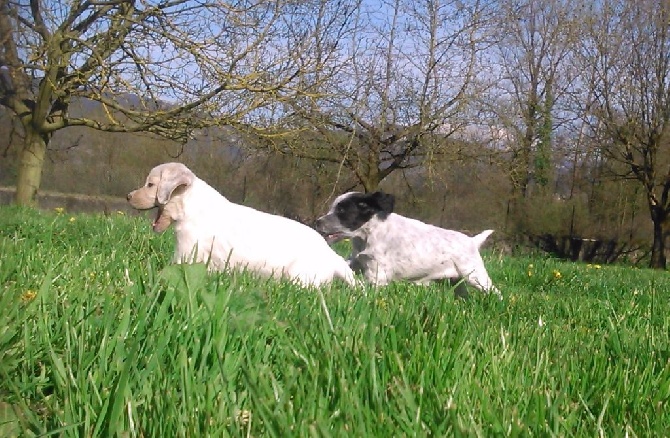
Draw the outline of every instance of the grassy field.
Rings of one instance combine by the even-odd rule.
[[[665,436],[670,429],[670,273],[640,269],[573,264],[545,258],[507,258],[488,253],[484,256],[492,278],[504,294],[504,301],[472,293],[469,300],[458,300],[445,288],[397,284],[380,289],[352,290],[338,284],[320,291],[304,290],[290,284],[260,280],[244,274],[207,275],[203,266],[166,266],[172,254],[172,235],[154,236],[147,220],[116,214],[106,217],[0,207],[0,436],[157,437],[250,436]]]

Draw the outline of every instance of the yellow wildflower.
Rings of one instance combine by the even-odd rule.
[[[66,210],[62,207],[56,207],[53,209],[57,214],[61,214]]]
[[[237,413],[237,417],[236,419],[238,423],[244,426],[246,426],[251,420],[252,413],[248,410],[242,410]]]
[[[560,279],[562,275],[561,275],[560,271],[556,270],[553,270],[553,275],[555,279]]]
[[[21,297],[21,299],[23,302],[27,302],[31,301],[35,298],[37,294],[35,291],[31,290],[26,290]]]
[[[74,217],[70,217],[69,222],[75,222],[76,218]]]

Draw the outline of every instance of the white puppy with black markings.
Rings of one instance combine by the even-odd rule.
[[[406,280],[421,284],[442,280],[462,279],[468,284],[483,292],[491,292],[502,298],[500,291],[493,285],[479,252],[481,245],[493,231],[487,230],[473,237],[454,231],[441,228],[393,213],[395,199],[393,195],[377,192],[369,194],[350,192],[336,198],[327,214],[317,220],[316,227],[330,243],[349,237],[352,243],[352,252],[349,262],[355,272],[361,272],[367,280],[376,285],[384,285],[395,280]]]
[[[229,268],[247,269],[266,277],[285,278],[296,281],[304,286],[319,286],[338,278],[351,285],[355,285],[353,273],[345,260],[332,250],[320,234],[310,227],[284,217],[271,214],[231,202],[197,176],[182,163],[166,163],[153,168],[148,175],[144,186],[129,193],[126,198],[132,207],[139,210],[157,208],[157,216],[153,223],[153,231],[164,232],[173,222],[175,227],[176,246],[174,263],[204,262],[209,264],[210,270],[223,270]]]

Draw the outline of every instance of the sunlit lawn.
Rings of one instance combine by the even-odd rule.
[[[340,283],[317,292],[241,274],[207,275],[203,266],[166,267],[172,254],[172,235],[154,235],[145,219],[116,214],[106,217],[0,207],[0,436],[55,434],[59,436],[366,436],[665,436],[670,428],[670,273],[641,269],[568,263],[546,258],[507,258],[488,252],[485,257],[492,278],[505,295],[503,302],[473,292],[468,300],[457,300],[448,288],[396,284],[385,288],[353,290]]]

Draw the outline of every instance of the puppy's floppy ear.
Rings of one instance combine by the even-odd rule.
[[[386,219],[387,216],[393,212],[394,207],[395,199],[394,195],[384,193],[380,191],[376,191],[371,196],[374,201],[375,201],[379,208],[379,217],[382,219]]]
[[[164,205],[168,203],[174,191],[179,187],[184,185],[188,186],[194,181],[195,175],[186,166],[180,165],[178,166],[171,166],[167,168],[161,173],[161,178],[157,190],[157,200],[160,205]]]

